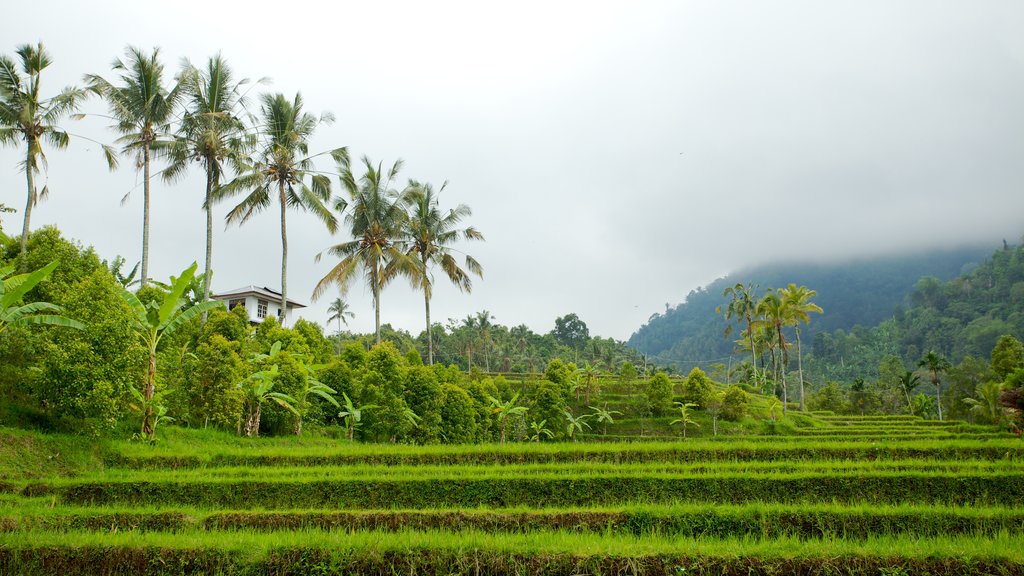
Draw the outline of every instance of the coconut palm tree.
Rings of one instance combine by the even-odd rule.
[[[948,371],[952,367],[950,362],[932,350],[928,352],[924,358],[919,362],[918,366],[927,370],[930,374],[930,379],[932,383],[936,388],[936,403],[938,418],[942,422],[941,389],[941,374]]]
[[[334,207],[340,212],[345,212],[344,219],[353,239],[330,247],[324,252],[341,259],[318,283],[311,298],[318,299],[330,285],[336,285],[345,293],[353,278],[362,271],[373,295],[376,342],[381,343],[380,318],[380,298],[382,289],[399,274],[414,277],[419,274],[417,261],[406,254],[407,247],[403,242],[402,232],[407,216],[404,207],[409,190],[400,191],[392,187],[402,166],[402,160],[396,161],[389,170],[384,171],[381,164],[374,165],[369,158],[363,157],[365,173],[357,180],[346,158],[339,163],[342,184],[348,194],[348,200],[339,199]],[[317,262],[322,257],[322,253],[317,256]]]
[[[769,292],[757,303],[757,315],[763,318],[763,327],[768,329],[776,341],[780,362],[776,363],[779,380],[782,388],[783,415],[787,413],[788,389],[786,381],[786,372],[788,364],[788,356],[787,345],[782,327],[790,323],[790,313],[786,301],[775,292]]]
[[[735,317],[743,319],[747,326],[746,331],[752,356],[752,364],[754,372],[755,382],[757,381],[757,355],[754,343],[754,325],[757,314],[757,303],[754,295],[757,285],[736,283],[736,285],[725,289],[723,295],[731,298],[723,313],[727,321]],[[732,325],[728,324],[724,334],[727,338],[732,333]],[[722,313],[722,306],[716,307],[716,313]]]
[[[462,220],[472,215],[470,208],[463,203],[445,213],[439,208],[438,195],[448,186],[446,181],[436,195],[431,185],[412,181],[410,185],[409,205],[410,213],[406,223],[407,240],[409,245],[408,254],[419,261],[418,274],[413,277],[413,284],[424,292],[428,349],[428,364],[433,364],[433,347],[430,314],[433,280],[431,269],[438,264],[449,280],[464,292],[470,292],[472,288],[470,273],[482,278],[482,266],[471,256],[465,254],[464,261],[465,271],[458,263],[452,252],[451,244],[459,240],[484,240],[483,235],[473,227],[459,228]]]
[[[50,98],[41,98],[41,72],[51,64],[51,59],[41,42],[37,46],[23,45],[16,49],[20,62],[20,67],[9,57],[0,55],[0,145],[18,146],[20,141],[24,143],[24,159],[21,166],[26,175],[27,189],[27,200],[23,218],[23,226],[20,244],[20,254],[25,253],[33,206],[48,195],[48,187],[44,185],[41,192],[37,191],[35,176],[48,165],[43,149],[44,142],[58,149],[66,148],[71,136],[57,124],[76,110],[87,95],[86,91],[73,87],[66,87],[57,95]],[[112,166],[116,165],[116,157],[108,147],[104,147],[108,162]]]
[[[816,291],[809,289],[805,286],[798,287],[791,282],[786,289],[777,289],[788,311],[790,323],[794,328],[797,347],[798,361],[800,411],[805,411],[804,382],[802,368],[800,331],[800,323],[809,324],[810,320],[809,312],[823,313],[822,307],[809,301],[817,295]]]
[[[347,326],[347,318],[354,318],[354,314],[345,300],[339,297],[334,300],[329,307],[328,311],[331,315],[328,319],[328,323],[335,320],[338,320],[338,330],[340,333],[342,322]]]
[[[213,218],[212,207],[227,170],[232,167],[238,174],[245,162],[245,155],[255,145],[255,134],[248,130],[243,120],[247,100],[243,91],[249,79],[235,81],[232,69],[219,54],[210,58],[204,70],[196,69],[186,61],[182,75],[186,110],[168,151],[170,163],[163,173],[165,181],[174,181],[181,178],[192,163],[199,163],[205,174],[205,190],[203,206],[206,217],[206,247],[202,301],[208,301],[211,282],[213,241]]]
[[[316,155],[310,155],[308,148],[309,140],[319,125],[333,122],[333,116],[327,113],[319,117],[303,111],[303,101],[299,93],[290,101],[282,94],[263,94],[262,98],[255,157],[249,159],[241,174],[220,189],[218,197],[232,196],[243,191],[249,194],[227,214],[227,223],[244,224],[255,214],[270,207],[276,198],[280,211],[280,225],[282,248],[281,279],[281,320],[285,318],[287,307],[287,272],[288,246],[286,217],[288,208],[298,208],[312,213],[322,221],[332,234],[337,228],[337,219],[328,207],[332,198],[330,179],[326,174],[316,172],[314,162]],[[347,149],[342,147],[327,151],[336,162],[347,162]]]
[[[148,282],[149,258],[151,182],[151,163],[153,152],[160,153],[170,144],[171,125],[175,118],[177,105],[183,95],[182,86],[179,82],[169,88],[164,86],[164,66],[159,60],[159,49],[155,48],[149,55],[131,45],[126,50],[126,59],[116,59],[111,66],[118,75],[122,85],[115,85],[98,75],[85,75],[89,89],[106,100],[116,124],[114,128],[123,136],[117,140],[123,151],[134,155],[136,169],[143,170],[143,234],[140,283],[144,288]]]

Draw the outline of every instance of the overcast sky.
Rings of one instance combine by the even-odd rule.
[[[95,72],[113,80],[110,64],[129,45],[160,49],[171,72],[183,57],[199,65],[219,50],[242,78],[271,77],[267,91],[303,94],[309,112],[331,111],[338,121],[317,131],[312,150],[341,146],[386,164],[404,158],[403,177],[450,185],[441,197],[443,206],[467,203],[487,241],[462,246],[482,263],[485,273],[468,296],[439,280],[431,313],[438,322],[486,309],[501,323],[548,332],[556,317],[575,311],[596,335],[625,339],[654,312],[734,269],[778,259],[830,260],[970,242],[1016,241],[1024,232],[1024,5],[1011,1],[602,2],[200,2],[78,2],[14,3],[3,10],[0,52],[12,56],[17,45],[42,41],[55,61],[43,76],[45,95]],[[68,150],[48,152],[50,197],[33,212],[33,228],[52,223],[107,258],[120,254],[135,263],[141,254],[142,193],[130,161],[110,174],[94,145],[76,138]],[[150,275],[163,280],[204,256],[203,179],[199,171],[177,185],[154,184]],[[216,208],[215,291],[251,284],[279,288],[280,240],[276,207],[240,227],[221,224],[230,204]],[[340,241],[309,215],[290,212],[289,297],[312,304],[302,315],[324,324],[329,297],[310,303],[312,288],[333,263],[313,263],[315,254]],[[0,201],[20,211],[3,219],[8,233],[20,232],[25,193],[20,149],[0,148]],[[383,292],[382,320],[417,334],[423,327],[423,297],[398,280]],[[361,281],[349,291],[357,331],[373,331],[372,299]],[[107,142],[116,138],[103,119],[69,123],[72,132]],[[104,104],[92,99],[82,111],[104,114]]]

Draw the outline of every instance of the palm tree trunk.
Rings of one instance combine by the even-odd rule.
[[[381,290],[378,282],[374,280],[373,294],[375,315],[375,326],[376,344],[381,344],[380,316],[380,294]]]
[[[206,201],[205,203],[206,221],[206,247],[203,298],[203,302],[209,301],[210,287],[212,275],[212,253],[213,231],[212,200],[212,195],[214,183],[214,176],[212,171],[208,167],[207,172]],[[204,311],[202,317],[202,323],[204,325],[208,316],[208,312]]]
[[[939,421],[943,421],[941,402],[941,382],[937,377],[934,381],[936,388],[937,411]]]
[[[281,212],[280,216],[282,249],[281,282],[280,323],[283,328],[285,324],[287,307],[287,266],[288,248],[287,235],[286,212],[287,206],[284,181],[279,181],[279,199]]]
[[[788,404],[788,387],[786,381],[786,362],[788,359],[785,350],[785,345],[782,334],[782,328],[780,324],[777,326],[780,354],[780,365],[779,374],[783,391],[783,415],[787,414]]]
[[[748,317],[748,337],[751,349],[753,362],[752,366],[754,373],[755,386],[758,386],[758,389],[761,389],[758,383],[757,367],[758,363],[752,327],[752,319]]]
[[[799,389],[800,394],[799,403],[799,409],[801,412],[805,411],[804,382],[802,371],[801,344],[799,326],[795,327],[798,356],[798,361]]]
[[[24,219],[20,245],[21,265],[22,270],[25,271],[25,267],[27,263],[24,257],[27,245],[27,240],[30,230],[30,226],[31,212],[36,200],[36,195],[33,172],[32,153],[32,147],[30,142],[26,152],[26,162],[25,166],[27,186],[28,190],[27,195],[27,201],[24,215]]]
[[[433,365],[432,344],[432,330],[430,318],[430,304],[429,287],[424,289],[425,298],[426,328],[428,343],[428,365]]]
[[[143,144],[144,194],[143,242],[142,248],[141,267],[141,276],[140,287],[144,288],[147,284],[148,278],[148,268],[149,264],[148,253],[149,248],[150,220],[150,153],[149,142],[147,141]]]

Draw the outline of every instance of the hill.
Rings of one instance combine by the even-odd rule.
[[[991,247],[964,247],[959,249],[832,263],[785,263],[762,266],[735,273],[689,293],[683,303],[655,314],[631,336],[628,343],[661,365],[676,364],[683,373],[692,367],[727,361],[733,353],[734,341],[723,337],[724,319],[714,311],[727,300],[721,295],[724,289],[737,283],[753,283],[759,285],[759,292],[793,283],[806,286],[819,292],[815,300],[826,312],[815,317],[805,333],[809,341],[815,333],[851,329],[856,326],[874,326],[892,316],[899,306],[903,306],[922,277],[933,277],[939,282],[953,278],[978,266],[991,251]]]

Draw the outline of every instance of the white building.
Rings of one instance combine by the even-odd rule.
[[[281,293],[265,287],[258,287],[250,285],[211,296],[212,298],[226,302],[229,310],[240,305],[245,307],[252,322],[257,323],[261,322],[269,315],[275,315],[283,325],[290,325],[293,318],[293,310],[307,307],[290,299],[287,300],[287,309],[283,317],[280,309]]]

